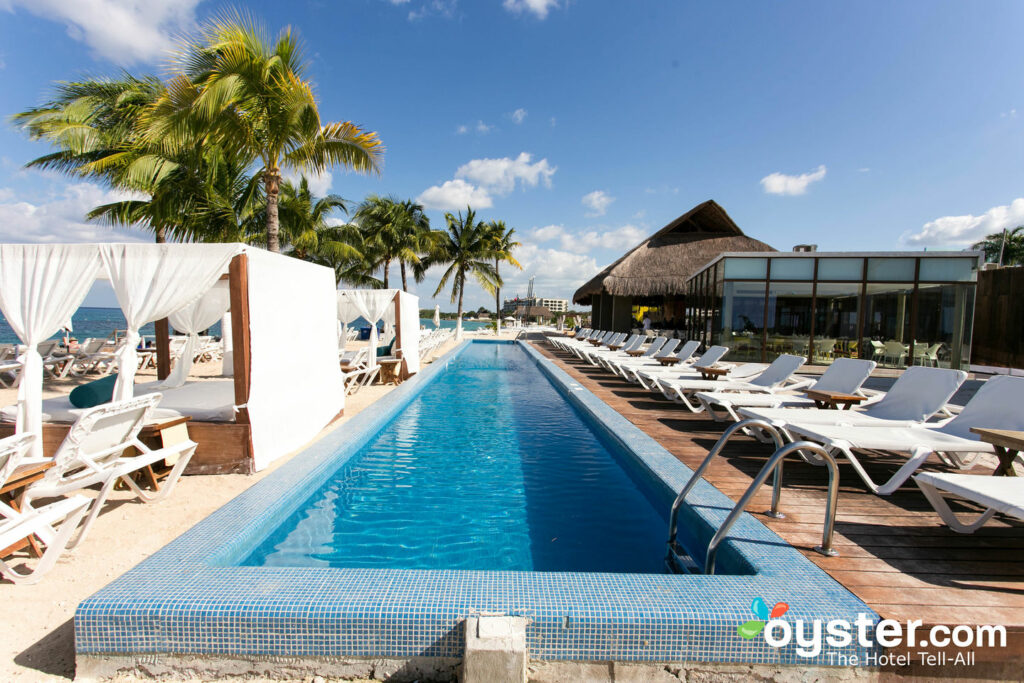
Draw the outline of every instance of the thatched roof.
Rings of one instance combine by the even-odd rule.
[[[772,247],[758,240],[746,236],[722,208],[712,199],[698,205],[670,223],[607,267],[576,291],[573,297],[574,303],[588,305],[593,294],[606,294],[628,296],[652,296],[685,294],[687,280],[722,252],[776,251]]]
[[[518,317],[551,317],[552,314],[548,307],[538,306],[517,306],[515,310],[515,315]]]

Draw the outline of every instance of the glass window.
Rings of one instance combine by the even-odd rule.
[[[912,285],[880,284],[868,284],[865,295],[865,313],[863,335],[860,344],[861,357],[875,360],[880,366],[893,367],[907,367],[910,351],[910,325],[913,289]]]
[[[884,281],[909,282],[914,281],[915,263],[915,258],[868,258],[868,281],[880,282]]]
[[[855,280],[860,281],[863,276],[863,258],[819,258],[818,267],[818,282],[828,280]]]
[[[817,284],[815,319],[814,363],[830,363],[835,357],[859,357],[858,326],[860,295],[861,285],[853,283],[846,284],[824,283]],[[819,272],[823,263],[819,262]]]
[[[771,258],[770,278],[773,280],[809,280],[813,279],[814,266],[814,258]]]
[[[811,316],[812,285],[808,283],[772,283],[768,290],[766,329],[766,346],[768,353],[767,359],[772,360],[780,354],[788,353],[808,357],[809,351]]]
[[[765,287],[765,283],[726,281],[723,285],[721,323],[721,328],[713,339],[714,343],[730,347],[729,359],[741,360],[760,360],[763,328]]]
[[[964,282],[973,281],[976,276],[974,270],[978,260],[971,258],[921,258],[919,281],[959,281]]]
[[[913,365],[967,369],[970,356],[970,330],[966,328],[972,318],[974,285],[921,285],[918,292],[918,312],[913,353]]]
[[[767,258],[726,258],[724,268],[724,277],[730,279],[765,279],[767,271]]]

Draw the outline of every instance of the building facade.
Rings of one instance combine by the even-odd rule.
[[[547,308],[552,314],[559,314],[568,312],[569,308],[569,299],[548,298],[536,297],[507,299],[503,302],[502,311],[503,314],[512,314],[520,307],[540,307]]]
[[[976,283],[982,255],[977,252],[781,252],[721,254],[688,281],[685,324],[680,327],[688,338],[730,347],[729,360],[769,361],[783,353],[805,355],[812,363],[828,363],[839,357],[867,358],[889,367],[924,365],[965,369],[969,366]]]

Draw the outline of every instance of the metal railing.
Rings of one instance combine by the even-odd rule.
[[[755,478],[714,535],[707,549],[705,563],[705,573],[713,575],[718,546],[725,538],[753,496],[770,474],[774,474],[771,507],[765,514],[774,518],[785,518],[779,510],[784,458],[794,452],[809,461],[806,455],[812,453],[823,461],[829,472],[828,493],[826,505],[822,544],[813,548],[817,552],[829,556],[839,555],[832,547],[838,492],[838,469],[835,460],[821,445],[806,441],[802,441],[786,444],[782,433],[768,422],[758,419],[747,419],[729,426],[673,502],[670,518],[667,561],[671,567],[679,560],[675,540],[678,530],[678,516],[686,497],[701,479],[714,457],[718,455],[728,440],[737,432],[755,428],[761,429],[771,436],[776,446],[776,450]]]

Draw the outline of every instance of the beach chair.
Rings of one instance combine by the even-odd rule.
[[[988,380],[955,417],[939,424],[921,424],[898,427],[863,424],[819,424],[798,422],[788,425],[789,434],[822,444],[828,451],[844,455],[871,491],[880,495],[888,495],[896,490],[934,453],[944,464],[961,469],[968,469],[976,464],[978,454],[995,452],[992,445],[981,441],[970,431],[971,427],[1010,430],[1024,430],[1024,378],[1001,375]],[[908,459],[886,482],[879,484],[873,481],[853,452],[868,450],[909,453]]]
[[[73,548],[84,539],[116,483],[120,480],[145,503],[155,503],[169,496],[198,445],[191,440],[154,450],[139,441],[138,435],[162,397],[158,392],[123,401],[104,404],[84,411],[73,425],[54,456],[54,466],[45,472],[42,479],[31,484],[25,489],[22,499],[25,508],[31,508],[34,500],[61,496],[97,484],[102,485],[98,495],[91,503],[90,510],[78,535],[67,547]],[[136,484],[130,475],[162,460],[173,463],[172,470],[157,491],[145,491]],[[47,542],[57,534],[44,532],[37,535]],[[138,454],[125,455],[131,449]]]
[[[676,349],[669,349],[668,345],[652,357],[644,357],[637,359],[630,359],[619,364],[617,368],[611,370],[622,375],[626,380],[635,383],[639,381],[635,373],[646,371],[681,371],[689,364],[693,363],[695,359],[693,355],[700,346],[700,342],[694,341],[687,341]],[[664,365],[657,359],[673,357],[677,359],[676,363],[670,366]],[[675,340],[678,345],[680,340]]]
[[[630,365],[649,361],[659,354],[662,354],[674,349],[680,343],[676,340],[670,340],[664,336],[657,336],[652,339],[642,354],[636,358],[625,354],[621,358],[611,359],[605,364],[605,368],[614,374],[620,375],[624,377],[625,368]]]
[[[996,514],[1000,513],[1024,521],[1024,480],[1018,477],[999,477],[954,473],[939,473],[925,472],[914,475],[913,479],[942,520],[955,532],[970,534],[980,528]],[[982,506],[984,510],[972,521],[962,521],[954,512],[946,501],[946,495],[957,496]]]
[[[607,347],[596,347],[589,349],[581,349],[581,354],[584,360],[595,366],[599,365],[598,358],[608,356],[621,356],[625,357],[627,351],[637,349],[645,343],[646,339],[643,335],[630,335],[627,337],[614,342]],[[617,346],[622,348],[614,349],[610,347]]]
[[[647,342],[646,336],[642,334],[632,335],[621,344],[621,348],[615,350],[609,349],[605,351],[591,354],[589,356],[591,363],[604,369],[608,369],[608,363],[630,358],[629,353],[635,351],[639,351]]]
[[[735,411],[742,407],[789,408],[815,407],[815,403],[811,398],[795,395],[783,395],[778,393],[713,391],[696,393],[695,397],[704,406],[704,410],[716,421],[722,421],[727,417],[735,421],[742,419]],[[786,390],[804,389],[852,395],[863,395],[862,386],[876,366],[875,361],[845,358],[837,358],[815,382],[807,378],[802,378],[786,386]]]
[[[48,536],[45,552],[31,571],[20,571],[0,558],[0,575],[14,583],[33,584],[38,582],[54,565],[66,548],[69,540],[88,508],[90,500],[84,496],[77,495],[53,502],[35,509],[18,509],[0,502],[0,548],[7,548],[24,539],[41,534]],[[0,489],[4,486],[12,475],[23,462],[36,437],[31,433],[10,436],[0,441]]]
[[[653,392],[662,391],[660,384],[661,380],[692,378],[700,377],[699,369],[717,366],[721,360],[729,351],[728,347],[715,345],[710,347],[696,360],[686,368],[682,369],[670,367],[651,367],[647,369],[637,369],[632,375],[641,386]],[[626,380],[633,381],[627,375]]]
[[[784,354],[779,356],[761,372],[751,379],[736,379],[735,375],[721,380],[689,379],[667,380],[660,382],[663,394],[672,401],[683,405],[691,411],[696,413],[704,410],[706,406],[694,398],[695,393],[702,391],[774,393],[790,381],[791,377],[806,361],[806,357]]]

